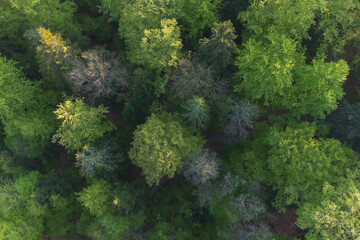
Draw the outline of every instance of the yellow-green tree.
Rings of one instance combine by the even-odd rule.
[[[105,115],[109,111],[101,105],[97,108],[91,106],[84,103],[82,99],[75,99],[74,101],[68,100],[58,105],[58,109],[54,112],[58,119],[62,119],[62,123],[57,132],[53,137],[53,142],[57,142],[61,145],[70,150],[78,150],[88,143],[90,143],[100,137],[106,132],[111,131],[114,127],[110,122],[104,121]]]

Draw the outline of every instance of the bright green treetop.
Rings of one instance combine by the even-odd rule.
[[[252,0],[249,7],[246,12],[241,12],[239,17],[246,25],[247,29],[252,31],[255,36],[264,36],[270,33],[282,35],[284,34],[291,38],[298,40],[308,37],[308,30],[311,25],[315,23],[315,12],[324,6],[326,0],[304,0],[300,1],[286,0],[263,0],[265,1]]]
[[[296,224],[303,229],[308,229],[308,233],[306,235],[306,239],[312,240],[323,239],[337,239],[341,240],[354,239],[358,239],[360,231],[360,211],[360,187],[358,182],[358,178],[353,178],[352,174],[337,179],[337,183],[331,185],[326,183],[319,194],[319,197],[317,201],[308,202],[300,206],[297,212],[299,217]]]
[[[138,166],[141,167],[146,180],[149,185],[158,184],[162,177],[167,176],[170,178],[174,177],[175,173],[180,171],[183,166],[182,159],[200,147],[204,142],[200,137],[192,135],[187,129],[183,127],[177,115],[172,114],[165,112],[158,112],[151,115],[144,124],[138,126],[134,133],[134,139],[131,150],[130,148],[129,156],[133,163]]]
[[[105,215],[111,213],[112,210],[111,205],[111,193],[112,189],[110,184],[105,181],[101,179],[93,184],[85,188],[79,193],[78,194],[78,199],[83,206],[89,209],[89,210],[92,215],[99,216]]]
[[[265,142],[270,146],[269,155],[267,162],[272,177],[264,180],[279,191],[275,200],[275,206],[280,207],[296,203],[303,200],[308,201],[314,199],[326,181],[330,183],[337,181],[337,178],[345,173],[347,168],[355,166],[358,159],[357,154],[349,148],[343,145],[338,141],[334,139],[317,139],[314,137],[316,128],[307,123],[303,123],[296,127],[288,127],[284,132],[274,127],[270,132]]]
[[[244,89],[247,95],[253,100],[263,99],[266,104],[276,101],[281,97],[284,96],[288,88],[292,85],[293,81],[292,72],[298,62],[301,61],[301,56],[297,51],[297,44],[285,35],[279,35],[273,34],[266,37],[266,41],[251,39],[243,45],[243,47],[237,60],[237,64],[239,68],[239,74],[242,78],[241,84],[235,86],[235,91],[240,91]]]
[[[324,62],[324,58],[317,58],[319,59],[314,59],[311,65],[307,65],[299,66],[294,73],[295,84],[289,89],[288,94],[281,102],[281,105],[290,110],[294,116],[300,119],[301,115],[310,114],[317,119],[324,119],[327,114],[333,111],[337,108],[338,102],[344,95],[342,84],[344,83],[349,72],[349,68],[347,64],[344,60],[340,60],[337,62]]]
[[[57,116],[58,119],[64,119],[60,127],[57,132],[53,137],[53,142],[57,142],[61,145],[70,150],[77,150],[81,148],[85,145],[93,141],[102,136],[106,132],[110,131],[115,127],[109,122],[104,122],[103,119],[108,111],[106,108],[101,105],[97,108],[88,105],[84,103],[82,99],[75,99],[75,101],[68,100],[58,105],[58,109],[54,112]]]
[[[161,21],[161,29],[154,29],[144,30],[144,36],[140,44],[140,52],[134,56],[131,53],[129,57],[135,62],[148,66],[149,66],[153,69],[161,70],[168,67],[176,66],[179,61],[180,55],[181,55],[180,51],[182,46],[180,39],[180,30],[175,19],[166,19]]]

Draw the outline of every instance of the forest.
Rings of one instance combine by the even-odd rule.
[[[360,240],[360,0],[0,0],[0,240],[288,240]]]

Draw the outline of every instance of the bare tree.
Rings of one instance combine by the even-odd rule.
[[[75,92],[91,101],[99,97],[108,97],[115,96],[120,100],[126,99],[127,95],[128,81],[128,77],[126,69],[120,65],[117,57],[115,53],[111,53],[103,47],[97,47],[93,49],[82,53],[81,56],[83,60],[75,59],[73,63],[74,67],[72,71],[68,73],[70,82],[73,84]]]
[[[188,58],[185,58],[180,61],[180,65],[177,69],[173,71],[170,77],[171,82],[170,87],[170,91],[173,97],[177,99],[184,100],[188,99],[195,95],[206,98],[211,100],[220,96],[226,92],[226,88],[227,86],[226,82],[215,77],[210,67],[207,67],[193,60],[189,60]]]
[[[218,174],[218,164],[220,160],[215,153],[207,149],[201,149],[193,154],[186,158],[184,166],[184,175],[187,180],[193,184],[197,186],[203,184],[213,178],[216,178]]]

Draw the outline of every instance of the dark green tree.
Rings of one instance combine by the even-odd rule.
[[[212,29],[212,34],[210,38],[206,38],[200,39],[200,44],[196,57],[209,66],[218,73],[222,73],[226,68],[229,65],[233,63],[233,56],[238,52],[237,47],[234,41],[236,39],[235,30],[231,21],[224,21],[226,22],[215,23]]]

